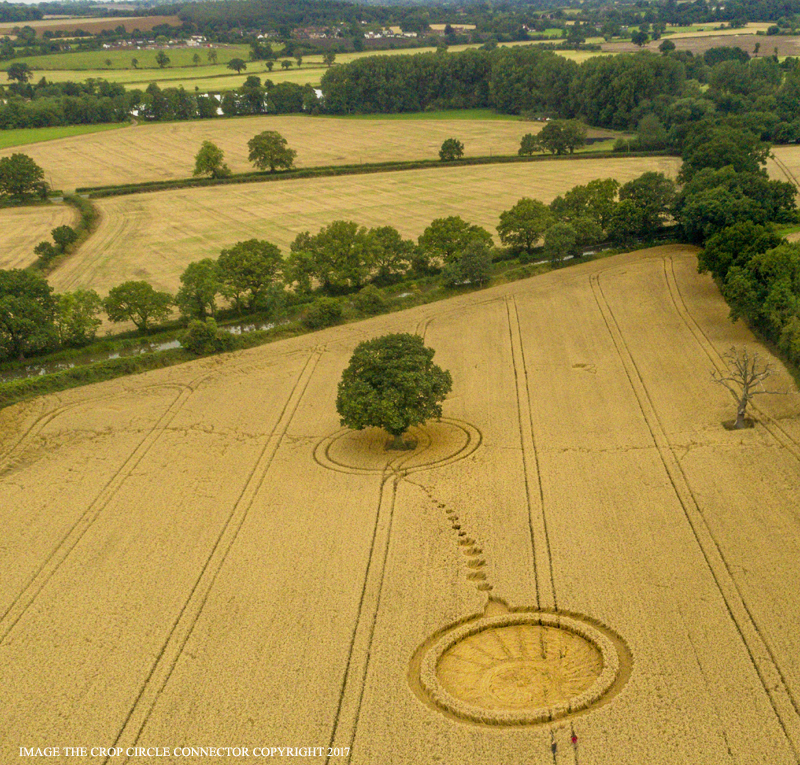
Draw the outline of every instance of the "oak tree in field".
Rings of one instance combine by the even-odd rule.
[[[517,202],[511,209],[501,213],[497,230],[502,243],[516,251],[525,253],[529,255],[540,239],[553,222],[553,216],[548,206],[537,200],[524,197]]]
[[[232,299],[240,312],[244,308],[250,310],[266,308],[277,291],[282,290],[282,280],[283,258],[278,247],[265,240],[252,239],[234,244],[231,248],[222,251],[218,259],[219,275],[222,284],[221,291],[228,299]]]
[[[230,176],[230,171],[227,165],[223,162],[224,156],[224,151],[210,141],[203,141],[200,149],[195,157],[195,167],[193,173],[194,176],[208,174],[213,178],[218,178]]]
[[[528,133],[523,136],[518,151],[518,156],[531,156],[541,148],[539,144],[537,136],[534,134]]]
[[[476,239],[482,241],[488,246],[492,246],[492,237],[486,230],[477,225],[470,224],[458,216],[451,216],[444,218],[434,219],[430,225],[423,231],[418,240],[418,261],[428,264],[430,261],[447,263],[457,258],[470,242]]]
[[[7,68],[6,73],[8,80],[15,81],[21,84],[27,83],[31,78],[33,74],[28,64],[23,62],[15,62]]]
[[[55,243],[63,253],[66,248],[77,240],[78,236],[77,232],[71,227],[67,225],[62,225],[51,230],[51,235]]]
[[[281,63],[281,67],[286,70],[287,70],[292,67],[292,63],[289,59],[284,59]]]
[[[207,258],[190,263],[181,276],[180,280],[182,285],[177,292],[175,301],[183,317],[191,319],[203,319],[208,315],[214,316],[216,312],[216,299],[222,288],[220,267],[216,261],[210,258]]]
[[[452,388],[452,376],[433,363],[434,350],[425,346],[421,336],[404,333],[387,335],[362,342],[356,347],[339,384],[336,405],[342,425],[358,430],[368,427],[381,427],[394,437],[389,448],[404,448],[402,437],[409,427],[422,424],[429,419],[440,418],[442,413],[441,403]]]
[[[233,58],[227,63],[227,67],[239,73],[247,68],[247,64],[243,59],[239,58]]]
[[[558,222],[553,225],[545,232],[544,243],[544,251],[551,264],[555,265],[566,258],[577,255],[578,251],[578,236],[576,231],[570,224],[563,222]]]
[[[291,169],[296,155],[296,151],[288,147],[286,139],[276,131],[264,131],[248,141],[249,154],[248,155],[249,161],[262,170],[269,168],[270,172],[274,172],[276,168]]]
[[[52,290],[43,277],[26,270],[25,269],[0,270],[0,350],[6,355],[23,359],[27,354],[48,348],[54,338],[54,327],[53,323],[56,305],[52,294]]]
[[[737,401],[737,416],[731,427],[738,430],[749,426],[746,420],[746,408],[755,395],[773,393],[764,388],[763,382],[774,373],[774,369],[770,363],[762,363],[757,352],[751,355],[746,349],[739,349],[732,347],[723,357],[728,368],[727,374],[712,369],[711,375],[714,381],[728,389],[735,397]]]
[[[490,281],[492,256],[490,248],[485,241],[478,239],[472,239],[456,259],[447,264],[442,271],[442,281],[446,286],[453,287],[466,284],[471,285],[483,285]]]
[[[199,54],[195,52],[193,55],[192,60],[195,66],[198,66],[201,60]]]
[[[170,59],[165,52],[162,50],[157,53],[155,58],[156,62],[160,68],[164,68],[170,63]]]
[[[80,346],[88,344],[95,338],[97,330],[102,323],[98,316],[102,307],[102,301],[96,291],[90,289],[60,294],[56,296],[57,303],[56,308],[55,324],[60,344],[64,346]]]
[[[537,136],[538,142],[542,149],[557,155],[570,154],[585,144],[586,129],[583,124],[575,120],[556,120],[546,124]]]
[[[42,197],[46,197],[48,187],[44,180],[44,171],[27,155],[20,153],[15,153],[10,156],[0,159],[0,196],[4,195],[16,198],[22,198],[36,194]]]
[[[335,294],[361,287],[367,279],[372,269],[371,244],[367,229],[352,221],[337,220],[324,227],[315,235],[304,231],[296,237],[290,247],[292,253],[287,263],[291,281],[297,282],[304,291],[310,284],[310,278],[316,279],[327,292]]]
[[[152,321],[162,321],[168,318],[174,301],[169,293],[157,291],[148,283],[144,281],[128,281],[111,289],[108,295],[103,301],[103,306],[110,320],[116,323],[127,321],[132,321],[141,332],[148,332]]]
[[[464,146],[462,142],[455,138],[448,138],[443,143],[439,152],[440,161],[452,161],[463,157],[464,151]]]
[[[210,49],[207,54],[208,61],[212,64],[216,64],[218,59],[218,52],[214,49]]]
[[[675,183],[662,173],[649,171],[626,183],[619,188],[619,201],[631,200],[635,205],[641,216],[643,227],[641,233],[643,235],[661,226],[669,216],[675,200],[676,192]]]
[[[138,58],[134,57],[131,60],[131,64],[132,68],[137,69],[139,63]]]
[[[323,60],[322,58],[324,64],[329,67],[333,64],[335,60],[336,54],[329,51],[323,54]]]

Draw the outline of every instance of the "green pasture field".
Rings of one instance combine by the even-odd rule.
[[[230,90],[240,87],[249,75],[254,74],[260,77],[262,81],[269,79],[276,83],[287,81],[303,84],[318,84],[324,70],[320,67],[306,67],[305,62],[299,70],[295,64],[290,70],[282,70],[279,65],[270,73],[265,67],[263,62],[248,62],[248,68],[238,75],[223,65],[175,69],[169,68],[162,70],[51,70],[41,73],[49,82],[82,81],[92,78],[122,84],[128,89],[145,89],[150,83],[155,82],[162,88],[171,87],[183,87],[188,90],[198,88],[201,92]],[[7,84],[7,79],[0,75],[0,84]]]
[[[134,70],[131,64],[133,58],[138,59],[138,69],[160,69],[155,58],[161,49],[118,49],[114,50],[80,51],[20,58],[4,62],[0,67],[4,70],[14,63],[25,63],[34,70]],[[170,59],[169,68],[183,67],[200,69],[209,64],[207,56],[211,48],[182,48],[165,48],[164,51]],[[250,46],[242,45],[216,47],[212,49],[217,52],[218,64],[224,65],[233,58],[249,59]],[[201,64],[195,68],[192,58],[197,53],[201,58]],[[106,60],[111,60],[111,66],[106,65]]]
[[[218,47],[218,63],[212,66],[207,63],[207,48],[166,50],[172,62],[162,70],[155,63],[156,50],[138,51],[98,51],[59,54],[15,60],[27,62],[35,72],[34,80],[38,79],[39,73],[51,82],[82,81],[92,78],[122,84],[127,88],[145,88],[153,81],[161,87],[183,87],[188,90],[212,91],[217,92],[239,88],[251,73],[274,82],[292,82],[317,86],[328,67],[323,63],[321,54],[304,56],[300,68],[291,57],[292,67],[286,70],[281,67],[281,59],[275,62],[272,72],[267,71],[264,61],[247,61],[247,69],[238,75],[226,67],[226,62],[235,57],[248,58],[249,48],[245,46]],[[434,47],[355,52],[338,54],[334,65],[348,63],[367,56],[420,54],[434,52]],[[615,55],[611,51],[554,51],[563,57],[580,62],[598,55]],[[469,44],[449,47],[450,52],[458,52],[479,46]],[[192,65],[191,58],[197,51],[203,60],[199,66]],[[137,70],[130,67],[130,60],[135,57],[140,61]],[[510,46],[537,44],[528,42],[516,42],[506,44]],[[106,58],[112,59],[111,68],[103,65]],[[6,61],[0,68],[0,72],[10,64]],[[6,84],[8,79],[2,78],[0,84]]]
[[[112,130],[125,127],[128,123],[103,123],[105,124],[60,126],[39,128],[6,130],[0,131],[0,149],[8,148],[81,135]]]

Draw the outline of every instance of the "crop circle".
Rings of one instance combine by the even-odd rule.
[[[419,681],[421,689],[434,706],[461,719],[484,724],[514,726],[546,723],[586,709],[598,703],[617,683],[620,676],[620,655],[614,641],[605,632],[579,617],[549,612],[512,612],[500,615],[475,619],[446,631],[428,646],[419,664]]]
[[[386,448],[388,437],[385,431],[378,428],[368,428],[358,431],[345,428],[335,432],[318,442],[314,451],[314,460],[322,466],[335,471],[360,474],[381,474],[390,469],[410,473],[437,468],[468,457],[479,447],[482,439],[480,431],[469,423],[449,418],[443,418],[410,428],[405,436],[415,445],[410,450],[394,451]]]

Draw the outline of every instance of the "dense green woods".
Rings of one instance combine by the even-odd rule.
[[[735,120],[762,139],[785,143],[800,139],[800,70],[790,59],[780,64],[773,56],[750,59],[737,48],[716,48],[697,58],[684,51],[661,55],[646,53],[593,58],[579,64],[531,45],[511,48],[477,49],[454,54],[444,53],[368,57],[327,69],[322,78],[320,95],[311,86],[285,82],[277,84],[252,74],[239,89],[218,96],[152,84],[145,90],[132,90],[100,80],[77,83],[30,82],[31,73],[21,73],[19,81],[9,87],[9,97],[0,106],[0,129],[123,121],[133,115],[149,121],[186,120],[252,114],[321,113],[339,114],[415,112],[435,109],[492,108],[500,112],[538,117],[576,118],[598,127],[637,130],[642,149],[682,148],[685,137],[703,120]]]

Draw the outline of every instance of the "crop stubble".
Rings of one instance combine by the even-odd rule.
[[[125,184],[190,177],[194,168],[194,158],[203,140],[212,141],[224,151],[226,162],[234,173],[254,171],[248,159],[247,141],[264,130],[278,131],[297,152],[296,167],[369,163],[400,160],[437,159],[442,142],[455,135],[464,143],[466,155],[516,154],[523,134],[538,132],[542,124],[519,121],[485,120],[355,120],[297,116],[256,116],[239,118],[166,123],[143,123],[114,133],[85,135],[26,146],[24,151],[46,170],[55,187],[67,189],[104,185]],[[0,157],[9,155],[14,149],[0,151]]]
[[[76,225],[77,215],[74,209],[62,204],[25,207],[15,207],[0,209],[0,231],[2,231],[3,245],[0,251],[0,269],[25,268],[37,259],[34,248],[39,242],[46,240],[52,242],[50,233],[52,229],[62,225]]]
[[[210,188],[186,189],[97,200],[102,216],[100,227],[79,251],[52,274],[51,281],[59,290],[91,287],[103,292],[128,279],[144,279],[160,289],[177,290],[180,275],[190,262],[213,256],[241,239],[262,238],[276,243],[285,253],[296,235],[307,229],[314,233],[335,219],[349,219],[368,226],[394,225],[404,236],[416,238],[434,218],[457,214],[494,232],[500,214],[526,195],[547,202],[576,185],[599,177],[615,177],[624,183],[647,170],[658,170],[674,177],[679,162],[671,157],[633,158],[593,159],[407,171],[369,175],[259,183]]]
[[[795,395],[759,401],[761,425],[739,434],[721,429],[733,403],[707,373],[731,343],[753,344],[745,328],[731,325],[710,279],[696,275],[693,250],[674,246],[606,260],[427,307],[223,357],[78,390],[45,401],[48,409],[64,408],[52,419],[32,403],[1,414],[24,437],[1,477],[7,545],[1,555],[26,562],[19,577],[3,583],[5,604],[106,486],[112,491],[93,521],[25,609],[2,645],[2,747],[71,738],[153,746],[214,742],[251,746],[280,741],[353,746],[352,763],[485,759],[517,763],[521,752],[549,761],[574,762],[568,734],[577,733],[581,763],[796,762],[798,647],[788,615],[799,610],[792,574],[799,553],[793,504],[800,461],[791,448],[800,408]],[[598,620],[619,632],[633,656],[632,675],[609,702],[557,725],[493,730],[456,721],[422,703],[407,685],[409,658],[437,630],[484,609],[486,592],[478,590],[458,535],[462,530],[480,549],[492,595],[521,608],[551,605]],[[424,455],[401,454],[410,473],[336,470],[313,458],[318,444],[340,429],[334,410],[335,384],[356,342],[384,331],[421,331],[456,384],[444,408],[448,421],[472,423],[480,443],[460,459],[426,467]],[[69,475],[81,490],[60,492],[49,478]]]

